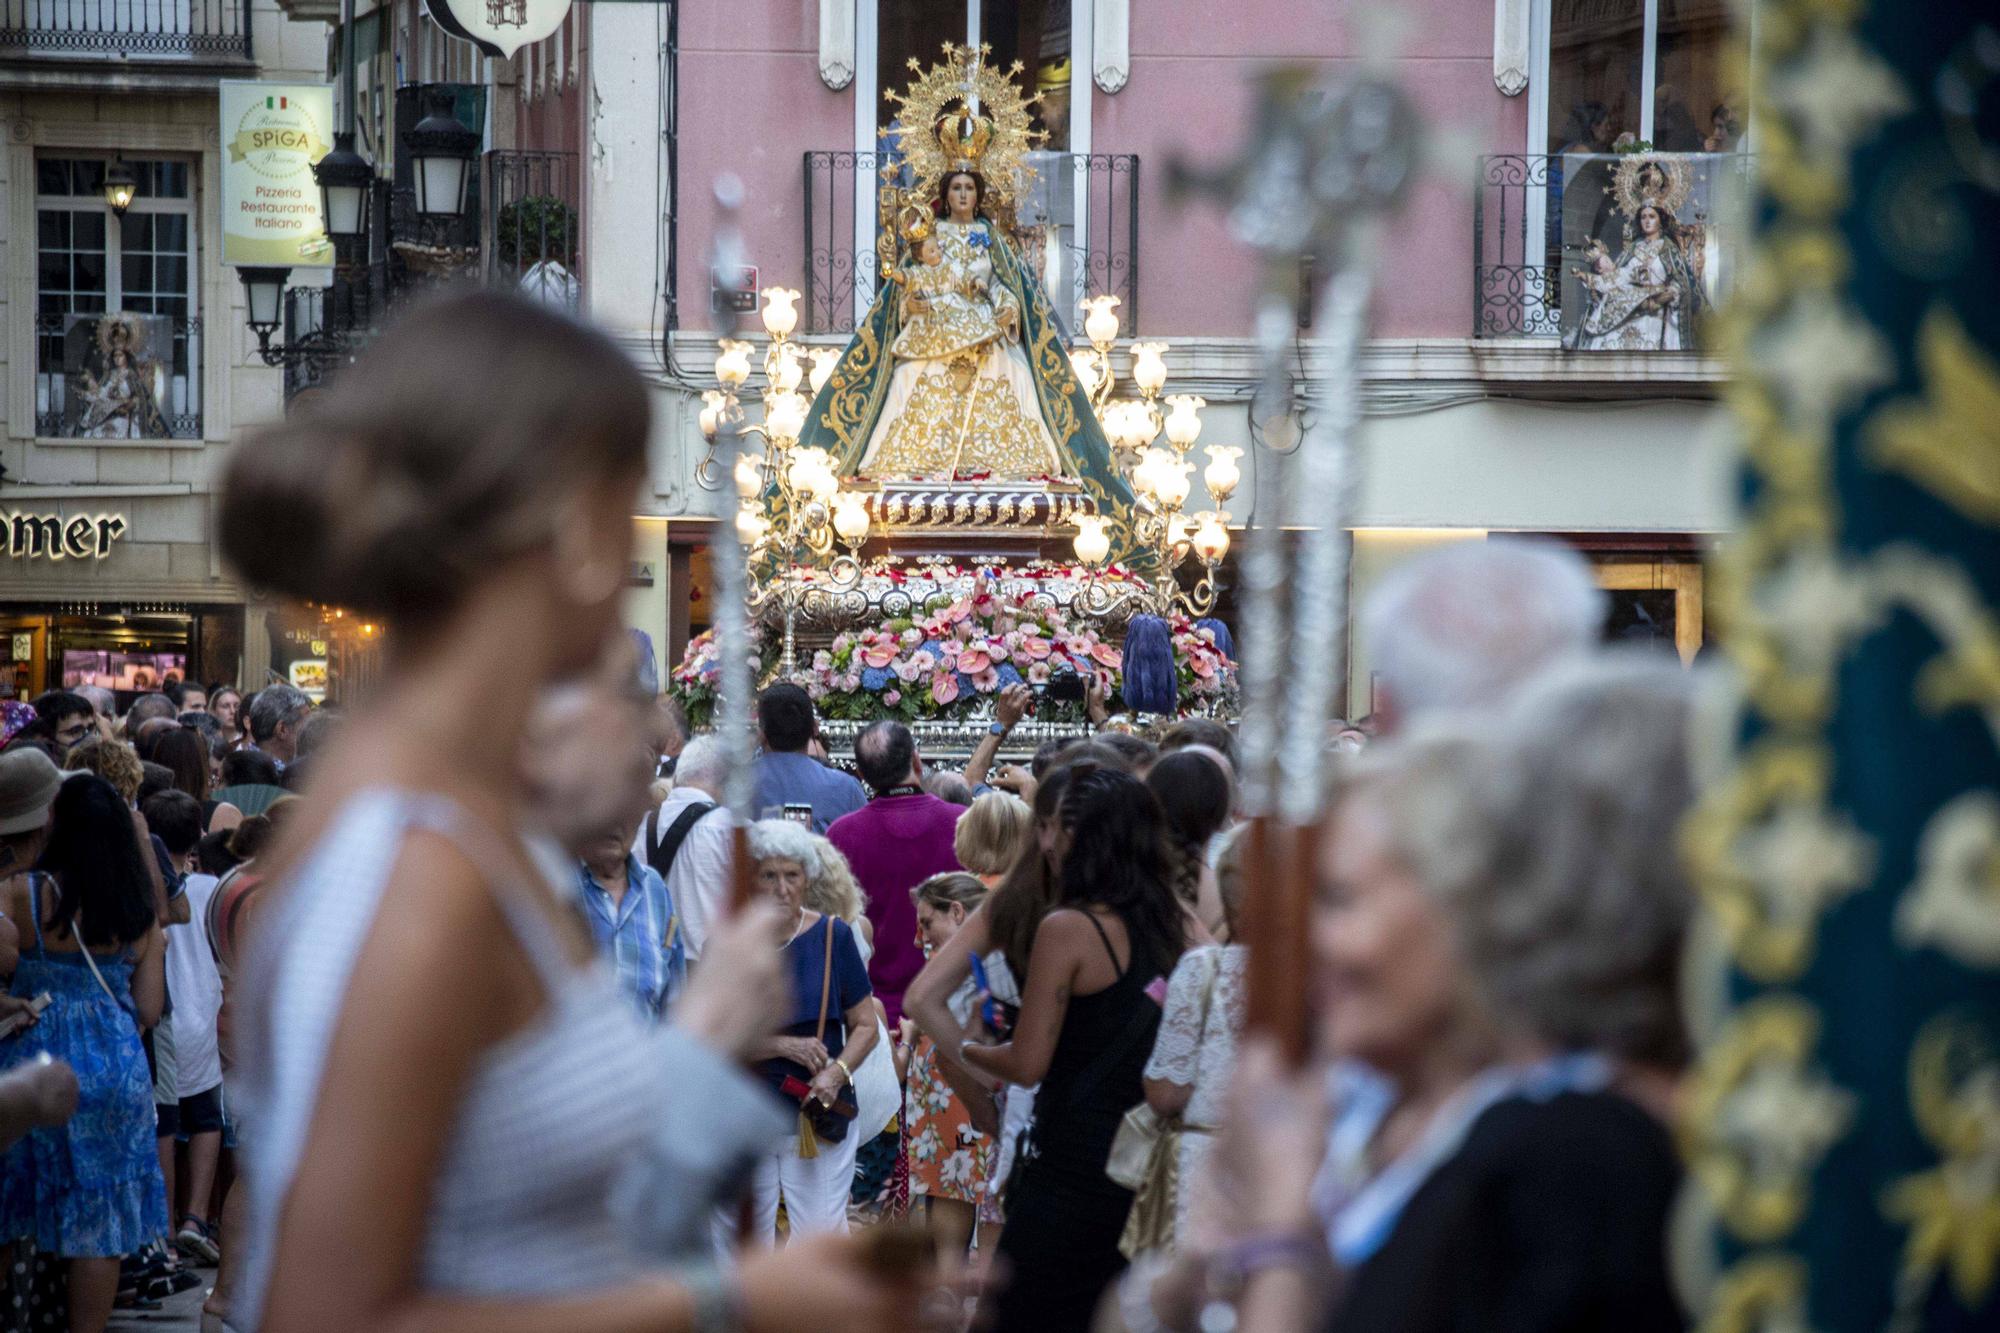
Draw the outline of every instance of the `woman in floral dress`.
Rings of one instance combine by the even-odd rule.
[[[946,1257],[964,1254],[970,1244],[977,1224],[996,1221],[989,1191],[998,1147],[992,1137],[974,1128],[970,1111],[940,1073],[936,1047],[928,1036],[916,1041],[910,1061],[905,1104],[905,1138],[911,1199],[926,1198],[930,1224]],[[961,872],[933,876],[915,888],[919,932],[927,954],[944,946],[988,892],[978,877]],[[955,1017],[966,1028],[973,1028],[980,993],[976,980],[969,979],[949,1001]]]

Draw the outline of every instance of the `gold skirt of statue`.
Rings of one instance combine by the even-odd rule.
[[[882,415],[858,471],[873,480],[949,481],[955,478],[988,477],[997,480],[1024,480],[1062,476],[1057,450],[1041,418],[1032,376],[1020,348],[996,339],[942,359],[904,360],[896,366]]]

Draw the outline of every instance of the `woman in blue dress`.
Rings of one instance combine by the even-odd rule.
[[[99,1330],[108,1322],[116,1295],[120,1258],[167,1232],[168,1220],[164,1184],[155,1150],[155,1111],[141,1031],[157,1022],[164,1002],[164,944],[153,892],[129,809],[108,782],[91,774],[65,781],[53,804],[50,832],[36,872],[15,874],[0,884],[0,909],[20,925],[21,951],[10,992],[21,999],[47,993],[52,1000],[35,1024],[0,1046],[0,1061],[11,1067],[46,1053],[73,1066],[79,1087],[78,1111],[61,1127],[36,1129],[8,1151],[0,1168],[0,1241],[31,1240],[39,1250],[68,1259],[70,1330]]]

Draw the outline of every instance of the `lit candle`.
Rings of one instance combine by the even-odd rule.
[[[755,497],[764,489],[765,481],[760,461],[753,453],[745,452],[738,455],[734,471],[734,480],[740,496],[746,499]]]
[[[1198,395],[1177,394],[1165,398],[1170,409],[1165,420],[1165,429],[1168,439],[1177,449],[1185,451],[1192,447],[1199,436],[1202,426],[1199,410],[1206,406],[1206,400]]]
[[[751,372],[750,345],[743,341],[724,339],[719,342],[715,371],[718,378],[725,387],[731,390],[739,388],[746,382]]]
[[[770,527],[770,520],[754,502],[746,502],[739,509],[736,519],[736,532],[743,545],[753,547],[763,540]]]
[[[699,426],[704,437],[712,441],[718,432],[720,421],[730,396],[721,390],[705,390],[702,394],[703,407],[699,415]]]
[[[1219,563],[1227,554],[1230,544],[1230,536],[1222,514],[1212,510],[1203,512],[1196,516],[1197,522],[1192,538],[1193,547],[1200,558],[1210,564]]]
[[[1141,391],[1149,395],[1157,394],[1167,381],[1167,371],[1164,356],[1169,346],[1163,342],[1142,342],[1133,344],[1133,379]]]
[[[1165,509],[1174,510],[1184,504],[1191,490],[1192,465],[1163,450],[1151,450],[1160,456],[1156,467],[1154,488],[1156,497]]]
[[[797,348],[789,344],[778,344],[770,373],[772,385],[780,392],[789,393],[796,392],[804,378],[804,369],[800,361]]]
[[[1087,349],[1080,349],[1069,352],[1073,368],[1087,395],[1095,392],[1098,386],[1100,373],[1097,353]]]
[[[810,348],[807,353],[812,363],[809,379],[810,389],[816,395],[822,390],[837,366],[842,353],[840,348]]]
[[[1078,559],[1084,564],[1093,568],[1104,563],[1108,557],[1110,546],[1110,538],[1107,529],[1108,518],[1100,515],[1079,515],[1076,519],[1077,531],[1073,544]]]
[[[870,521],[864,496],[856,492],[845,492],[838,497],[833,510],[833,526],[842,540],[854,546],[859,546],[865,539],[870,525]]]
[[[1210,495],[1218,505],[1224,503],[1240,482],[1240,471],[1236,460],[1243,455],[1242,447],[1213,445],[1205,450],[1211,461],[1204,472],[1204,481]]]
[[[1086,335],[1093,344],[1100,349],[1106,348],[1117,339],[1119,331],[1119,319],[1114,310],[1121,304],[1120,298],[1114,295],[1100,295],[1086,299],[1082,304],[1087,312],[1084,325]]]
[[[785,442],[796,441],[805,425],[810,405],[803,395],[793,392],[776,392],[766,396],[766,430],[775,439]]]
[[[838,481],[833,469],[830,456],[823,449],[809,448],[794,451],[788,466],[787,478],[793,490],[823,502],[829,499],[838,489]]]
[[[762,294],[766,304],[760,315],[766,331],[774,337],[782,338],[787,336],[796,328],[798,316],[795,304],[801,294],[796,290],[779,287],[765,288]]]

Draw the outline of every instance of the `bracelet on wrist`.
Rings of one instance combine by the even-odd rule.
[[[1237,1291],[1258,1273],[1281,1268],[1310,1269],[1326,1263],[1328,1255],[1326,1238],[1308,1230],[1291,1230],[1252,1236],[1222,1251],[1215,1259],[1217,1286]]]

